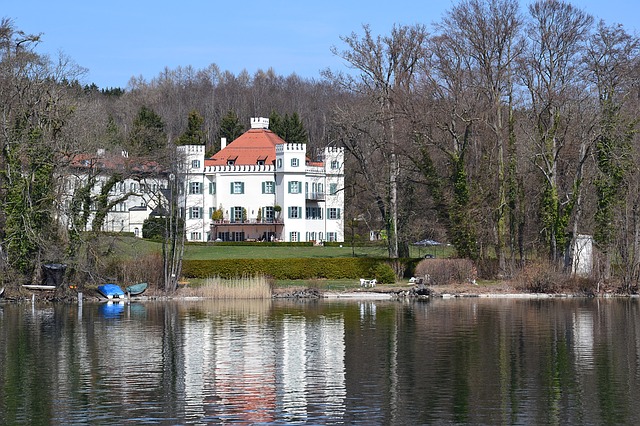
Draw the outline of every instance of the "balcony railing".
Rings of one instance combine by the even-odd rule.
[[[306,194],[306,198],[307,200],[311,200],[320,201],[325,200],[325,193],[323,192],[307,192]]]
[[[248,219],[242,220],[243,219],[220,220],[213,220],[212,223],[215,224],[227,224],[225,225],[234,224],[239,224],[237,225],[246,224],[282,224],[283,222],[282,218],[277,219],[273,218],[268,218],[264,219],[259,219],[261,220],[253,219]]]

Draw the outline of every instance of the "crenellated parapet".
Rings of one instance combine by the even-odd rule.
[[[219,166],[209,166],[205,167],[205,173],[233,172],[274,172],[276,168],[272,165],[223,165]]]
[[[282,144],[276,145],[276,154],[282,154],[286,152],[306,152],[306,144],[302,143],[284,143],[286,144]]]

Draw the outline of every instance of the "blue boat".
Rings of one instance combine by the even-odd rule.
[[[114,284],[106,284],[98,286],[98,291],[104,296],[109,299],[120,298],[124,299],[126,296],[124,292],[118,285]]]

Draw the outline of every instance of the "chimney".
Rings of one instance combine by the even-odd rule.
[[[221,139],[221,148],[220,148],[221,150],[225,148],[227,144],[227,138],[223,137]]]

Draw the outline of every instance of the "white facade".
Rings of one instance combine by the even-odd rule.
[[[162,190],[166,187],[166,180],[163,174],[152,170],[144,170],[144,167],[133,167],[140,170],[132,171],[128,168],[128,157],[124,151],[120,157],[106,157],[103,150],[99,150],[96,156],[84,156],[74,162],[75,174],[64,176],[59,198],[61,205],[61,219],[66,226],[70,228],[77,225],[70,223],[71,212],[74,194],[87,185],[91,176],[95,179],[90,192],[90,196],[93,201],[89,207],[90,211],[86,225],[77,231],[87,231],[92,230],[92,222],[95,216],[95,200],[114,173],[126,174],[128,177],[116,183],[108,194],[108,202],[112,205],[104,219],[101,230],[107,232],[129,232],[141,238],[143,223],[160,203],[163,198]]]
[[[251,141],[242,136],[221,150],[219,158],[230,158],[215,162],[205,159],[204,146],[191,145],[178,147],[183,166],[184,193],[180,203],[184,211],[187,241],[235,241],[258,240],[301,241],[343,241],[344,171],[344,152],[342,148],[327,147],[324,151],[323,162],[312,162],[306,158],[306,144],[287,143],[282,140],[269,148],[263,147],[252,150]],[[277,138],[268,128],[268,119],[256,118],[251,121],[253,138]],[[250,151],[254,165],[245,160],[237,162],[232,154],[224,157],[226,149]],[[215,209],[222,209],[223,219],[212,220]],[[275,206],[281,206],[279,213]]]

